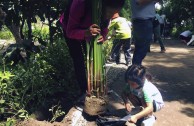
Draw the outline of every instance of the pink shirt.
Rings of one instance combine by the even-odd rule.
[[[91,11],[86,11],[85,6],[85,0],[73,0],[70,10],[69,17],[68,21],[63,24],[62,24],[63,28],[63,29],[66,33],[66,35],[68,38],[80,40],[84,40],[85,38],[85,30],[89,28],[92,24],[91,13]],[[101,29],[101,33],[105,39],[105,37],[108,31],[108,27]],[[60,18],[60,22],[62,23],[63,21],[62,22],[64,16],[62,15]]]

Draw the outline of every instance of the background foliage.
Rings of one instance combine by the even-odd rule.
[[[53,106],[59,104],[61,105],[65,101],[72,98],[77,96],[78,92],[76,91],[78,90],[77,83],[75,79],[74,70],[72,66],[72,62],[66,45],[64,40],[56,40],[52,45],[48,45],[46,49],[37,54],[33,54],[30,58],[30,60],[24,64],[19,64],[13,67],[12,66],[4,65],[6,69],[0,68],[3,70],[0,74],[0,88],[1,86],[0,95],[0,119],[3,120],[9,117],[16,118],[28,118],[30,114],[42,107],[47,108],[46,112]]]
[[[166,15],[167,19],[170,24],[170,29],[171,33],[174,33],[171,35],[175,35],[175,37],[179,37],[177,36],[182,32],[186,30],[194,30],[194,10],[192,9],[194,6],[194,1],[192,0],[164,0],[164,5],[163,3],[164,8],[161,11],[161,13],[164,13]]]

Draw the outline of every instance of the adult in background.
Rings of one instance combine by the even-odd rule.
[[[162,37],[164,37],[164,33],[166,20],[166,15],[163,14],[159,17],[161,17],[160,24],[160,33]]]
[[[157,15],[156,13],[155,18],[153,22],[153,30],[154,38],[154,42],[157,42],[158,40],[161,49],[161,53],[165,53],[166,50],[164,46],[163,41],[161,37],[161,29],[162,19],[160,15],[158,13]]]
[[[133,31],[133,37],[134,41],[135,49],[132,61],[132,65],[133,64],[141,65],[143,60],[145,57],[148,51],[150,46],[150,42],[152,41],[153,25],[153,23],[152,23],[156,13],[155,10],[155,3],[163,0],[131,0],[132,17]]]

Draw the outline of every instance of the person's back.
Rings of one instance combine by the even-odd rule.
[[[164,36],[164,30],[166,22],[166,15],[163,14],[160,16],[161,18],[160,28],[161,26],[160,31],[161,36]]]
[[[161,24],[165,24],[165,20],[166,16],[163,14],[159,17],[161,17],[161,23],[160,21]]]
[[[108,29],[111,31],[111,30],[115,30],[115,38],[118,39],[122,39],[131,38],[131,28],[130,28],[126,18],[120,17],[116,17],[118,18],[114,18],[113,21],[112,19],[110,25]]]
[[[158,20],[159,24],[162,24],[163,23],[163,19],[159,14],[155,14],[155,18]]]
[[[138,0],[131,0],[132,17],[132,19],[146,19],[153,18],[155,15],[155,2],[153,1],[146,4],[140,5],[138,2]]]
[[[161,94],[155,85],[146,79],[144,85],[143,90],[145,98],[146,99],[148,100],[148,97],[147,97],[148,95],[151,99],[150,100],[154,100],[158,102],[163,103],[163,100]],[[150,101],[146,101],[148,102]]]
[[[189,30],[187,30],[183,32],[179,35],[185,36],[183,37],[188,37],[192,35],[192,32]]]
[[[181,40],[182,41],[187,44],[191,39],[192,37],[192,32],[189,30],[187,30],[183,32],[179,35],[179,37]]]

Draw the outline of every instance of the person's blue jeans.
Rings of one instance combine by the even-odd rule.
[[[117,62],[115,63],[119,63],[120,61],[120,50],[122,46],[122,49],[124,52],[126,63],[129,63],[131,61],[131,57],[130,53],[131,49],[131,43],[130,38],[126,38],[128,39],[115,39],[113,42],[113,46],[111,51],[112,55],[111,53],[111,58]]]
[[[134,20],[133,21],[133,31],[134,29],[133,33],[135,49],[132,61],[132,65],[133,64],[141,65],[143,60],[145,57],[149,49],[150,43],[152,40],[153,26],[152,19],[143,20],[141,19],[136,19]]]

